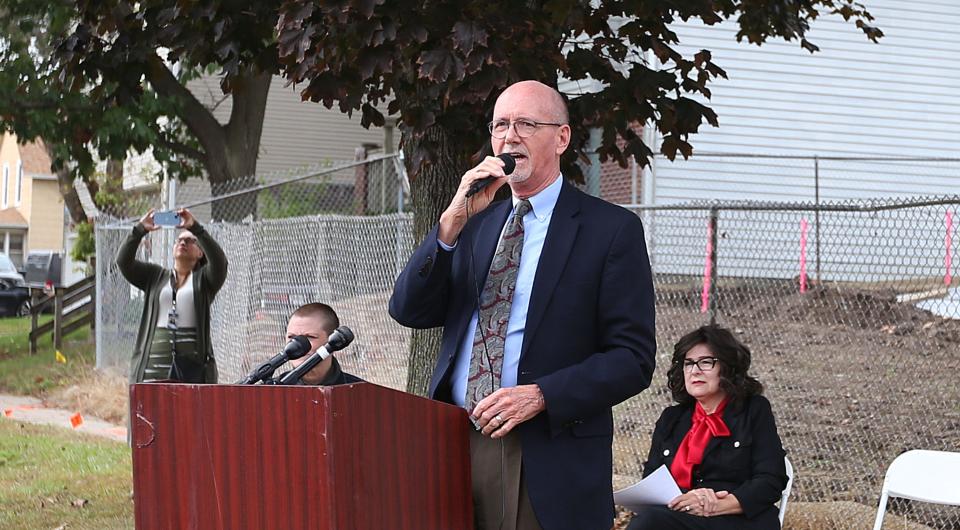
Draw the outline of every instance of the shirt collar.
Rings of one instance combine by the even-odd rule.
[[[563,182],[562,173],[557,176],[552,184],[535,195],[532,196],[528,199],[532,208],[531,212],[539,222],[543,222],[548,219],[556,205]],[[517,204],[521,201],[513,195],[512,200],[514,210]]]

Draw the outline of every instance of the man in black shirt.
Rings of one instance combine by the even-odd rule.
[[[338,317],[334,310],[328,305],[320,303],[310,303],[300,307],[291,315],[286,330],[286,340],[291,340],[294,336],[301,335],[308,338],[312,347],[309,353],[297,359],[289,361],[295,368],[305,361],[312,354],[327,343],[329,335],[340,325]],[[299,385],[314,385],[327,386],[363,382],[360,378],[343,371],[335,357],[332,354],[301,377]],[[278,380],[282,379],[287,373],[279,375]]]

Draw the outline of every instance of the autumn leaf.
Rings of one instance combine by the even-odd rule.
[[[455,24],[452,31],[452,37],[455,49],[460,50],[465,56],[469,56],[474,50],[475,46],[486,46],[488,37],[487,32],[479,25],[471,21],[460,21]]]

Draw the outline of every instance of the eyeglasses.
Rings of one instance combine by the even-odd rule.
[[[197,239],[195,238],[181,238],[179,239],[178,239],[176,244],[184,243],[187,246],[189,246],[197,244]]]
[[[695,365],[701,372],[708,372],[713,370],[719,359],[715,357],[707,357],[694,361],[686,358],[683,363],[683,367],[684,371],[691,371]]]
[[[513,122],[512,123],[506,120],[498,120],[488,123],[488,129],[493,137],[497,139],[504,139],[512,126],[519,137],[526,138],[531,136],[542,126],[554,126],[559,127],[565,124],[559,123],[539,122],[521,119]]]

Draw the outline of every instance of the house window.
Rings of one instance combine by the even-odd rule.
[[[15,201],[15,205],[18,206],[21,204],[23,176],[23,166],[22,161],[18,161],[17,168],[16,184]]]
[[[21,231],[2,231],[0,234],[0,250],[7,255],[17,269],[22,269],[24,265],[24,251],[25,233]]]
[[[8,196],[9,174],[9,166],[6,162],[3,167],[2,197],[2,201],[0,203],[2,203],[2,207],[4,208],[8,207]]]
[[[24,266],[24,242],[25,238],[23,232],[10,232],[9,237],[8,256],[18,269],[22,269]]]

